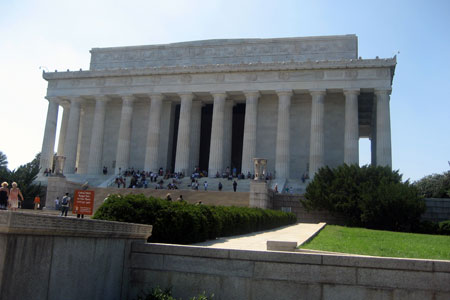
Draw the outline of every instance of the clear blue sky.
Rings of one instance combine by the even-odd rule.
[[[44,98],[47,86],[41,75],[40,65],[50,70],[88,69],[90,57],[89,50],[94,47],[139,45],[209,39],[232,38],[258,38],[349,34],[356,34],[359,39],[359,55],[363,58],[392,57],[399,51],[391,98],[391,110],[393,167],[404,174],[404,179],[416,180],[431,173],[440,173],[449,169],[450,151],[450,101],[447,89],[450,83],[450,1],[282,1],[231,1],[197,0],[185,1],[103,1],[67,1],[53,0],[17,1],[0,1],[0,74],[1,108],[0,120],[3,133],[0,139],[0,148],[8,157],[10,170],[30,161],[41,149],[48,102]],[[361,163],[369,163],[369,143],[361,141]]]

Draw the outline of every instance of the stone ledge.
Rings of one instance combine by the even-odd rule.
[[[267,250],[274,251],[295,251],[295,250],[297,246],[297,242],[287,241],[269,241],[271,240],[267,241]]]
[[[29,213],[22,212],[0,211],[0,234],[32,235],[51,236],[74,236],[87,237],[110,238],[141,239],[146,239],[151,236],[152,226],[139,224],[99,220],[85,219],[80,219]]]
[[[200,246],[194,246],[163,244],[151,244],[133,243],[132,248],[132,253],[140,253],[172,255],[188,257],[221,258],[226,259],[249,260],[257,262],[273,262],[293,264],[323,265],[337,267],[349,267],[371,269],[421,271],[424,272],[437,272],[450,273],[450,261],[438,260],[378,257],[346,254],[317,253],[285,252],[255,251],[249,250],[221,249],[211,248]]]

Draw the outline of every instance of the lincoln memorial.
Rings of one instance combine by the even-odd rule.
[[[359,163],[359,138],[370,138],[371,144],[372,164],[391,166],[390,94],[397,58],[362,59],[358,54],[358,40],[356,35],[262,39],[221,39],[157,45],[104,48],[92,48],[90,70],[44,72],[43,76],[48,82],[47,96],[48,108],[41,158],[41,172],[52,167],[55,145],[59,155],[65,157],[64,174],[101,174],[104,166],[116,172],[130,168],[137,170],[156,171],[161,168],[190,175],[195,167],[208,171],[209,177],[235,167],[241,173],[254,172],[253,158],[267,158],[267,170],[279,178],[298,179],[307,172],[311,178],[320,167]],[[61,117],[59,138],[56,146],[57,117]],[[58,116],[60,106],[63,114]]]

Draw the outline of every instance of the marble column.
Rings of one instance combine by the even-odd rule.
[[[151,94],[149,96],[151,100],[150,106],[148,127],[147,134],[146,150],[144,168],[147,172],[148,171],[156,172],[161,166],[158,165],[159,161],[158,162],[159,152],[160,136],[161,122],[162,104],[163,94]]]
[[[56,135],[57,120],[58,118],[59,101],[57,98],[47,97],[48,102],[49,100],[48,106],[47,117],[45,127],[44,136],[41,154],[40,161],[40,173],[42,173],[47,169],[52,169],[54,151]]]
[[[278,113],[277,130],[276,149],[275,170],[277,178],[289,178],[290,158],[290,107],[291,103],[292,91],[277,91],[278,99]]]
[[[232,147],[232,131],[233,115],[233,111],[234,101],[232,100],[227,100],[225,103],[224,129],[224,156],[223,161],[224,171],[228,166],[231,171],[232,169],[231,163]]]
[[[257,121],[258,100],[260,95],[258,91],[248,91],[244,92],[246,99],[244,126],[243,148],[242,157],[242,162],[241,166],[242,170],[242,173],[246,175],[248,172],[253,173],[254,171],[253,159],[256,157],[256,143]]]
[[[350,165],[355,164],[359,165],[359,129],[358,106],[358,101],[359,89],[355,90],[344,90],[345,100],[345,126],[344,149],[344,163]]]
[[[191,123],[191,130],[190,135],[191,133],[190,150],[190,159],[189,170],[192,171],[199,165],[200,146],[201,130],[201,119],[202,105],[203,105],[202,101],[197,100],[192,102]]]
[[[181,102],[178,132],[176,153],[175,164],[175,172],[182,172],[186,175],[190,175],[189,165],[190,151],[190,140],[191,120],[191,116],[193,93],[187,93],[185,94],[180,94]]]
[[[312,98],[311,124],[310,143],[310,151],[309,174],[311,179],[313,178],[318,169],[324,166],[324,103],[326,92],[325,90],[317,90],[313,91],[310,91]]]
[[[98,96],[95,100],[95,108],[93,125],[90,146],[89,150],[88,169],[87,174],[102,174],[102,163],[103,145],[104,129],[105,117],[106,105],[109,100],[108,96]]]
[[[80,120],[80,114],[82,98],[76,97],[70,99],[70,111],[67,132],[64,145],[64,155],[66,158],[64,168],[64,174],[71,174],[75,173],[76,163],[76,159],[78,143],[79,130]]]
[[[131,136],[132,122],[133,106],[134,96],[130,95],[122,96],[122,108],[121,115],[119,132],[117,149],[116,156],[116,162],[115,173],[118,174],[119,170],[124,171],[129,168],[129,162],[130,144]]]
[[[376,161],[377,165],[382,166],[387,166],[392,167],[391,140],[390,113],[390,96],[391,90],[375,90],[376,100]]]
[[[209,177],[215,177],[216,173],[222,174],[223,170],[223,156],[224,134],[224,125],[225,105],[226,93],[213,93],[214,100],[213,111],[212,123],[211,136],[210,148],[209,163],[209,168],[208,173]]]
[[[63,114],[61,122],[61,126],[59,136],[57,155],[62,156],[64,155],[64,150],[65,136],[66,138],[68,124],[70,112],[70,104],[66,103],[65,104],[63,100],[60,104],[63,108]]]

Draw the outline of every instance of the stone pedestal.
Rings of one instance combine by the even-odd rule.
[[[272,202],[268,192],[268,184],[264,181],[262,181],[252,180],[250,184],[249,206],[252,207],[256,207],[266,209],[271,209],[272,207]]]

